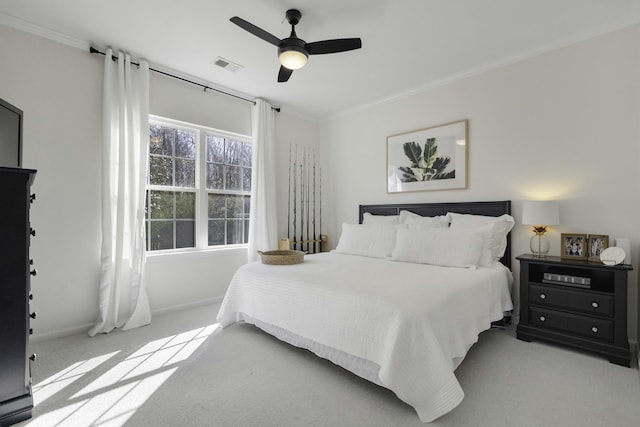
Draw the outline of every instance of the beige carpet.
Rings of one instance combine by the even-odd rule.
[[[214,326],[218,306],[208,306],[154,317],[152,326],[90,338],[80,335],[33,344],[31,349],[39,354],[33,372],[36,405],[33,419],[20,426],[410,426],[423,426],[413,409],[396,398],[392,392],[372,384],[307,352],[282,343],[250,325],[237,324],[223,330]],[[456,372],[466,397],[457,408],[430,425],[463,427],[594,426],[637,427],[640,423],[640,378],[638,370],[616,366],[599,357],[537,342],[527,343],[515,339],[513,328],[484,332]]]

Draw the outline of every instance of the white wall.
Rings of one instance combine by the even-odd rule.
[[[0,25],[0,97],[24,110],[23,166],[39,170],[33,188],[37,198],[31,209],[31,223],[37,235],[31,241],[31,254],[39,274],[32,280],[33,300],[32,305],[39,317],[31,323],[35,334],[71,329],[94,321],[97,316],[98,286],[100,258],[100,162],[102,61],[88,53],[5,27]]]
[[[38,235],[30,243],[38,274],[32,281],[34,297],[32,308],[39,313],[33,324],[35,340],[88,329],[97,317],[100,258],[100,191],[103,57],[89,54],[85,51],[0,25],[0,97],[24,110],[24,143],[23,166],[39,170],[34,187],[38,197],[31,210],[31,221]],[[159,312],[198,304],[222,297],[235,270],[246,261],[246,249],[183,255],[150,257],[146,272],[148,290],[152,311]],[[150,97],[151,113],[247,135],[251,134],[251,103],[194,86],[152,73]],[[315,127],[298,118],[276,115],[276,131],[279,137],[279,152],[287,149],[294,136],[303,144],[315,144]]]
[[[637,42],[640,38],[640,25],[623,30],[427,91],[354,111],[331,118],[320,126],[320,138],[330,172],[327,182],[331,195],[329,219],[334,247],[342,221],[357,222],[357,204],[375,203],[513,200],[513,216],[519,224],[522,200],[539,198],[560,200],[561,225],[551,230],[552,254],[559,255],[560,232],[578,232],[631,238],[634,269],[629,285],[629,338],[637,339],[637,290],[640,248],[638,217],[640,211],[639,140],[638,136],[640,61]],[[469,119],[469,189],[461,190],[391,194],[386,194],[386,136],[454,121]],[[529,252],[528,243],[531,234],[528,227],[517,224],[513,233],[513,256]],[[520,268],[514,259],[516,277]]]

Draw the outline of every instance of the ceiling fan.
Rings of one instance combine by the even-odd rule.
[[[327,40],[308,43],[296,36],[295,27],[300,20],[302,15],[300,11],[296,9],[291,9],[286,11],[286,19],[292,27],[290,36],[282,40],[262,29],[237,16],[230,18],[230,21],[256,36],[278,47],[278,55],[281,66],[278,75],[278,82],[284,82],[288,81],[293,71],[301,68],[306,64],[309,55],[325,54],[342,52],[361,48],[362,43],[360,38],[348,38]]]

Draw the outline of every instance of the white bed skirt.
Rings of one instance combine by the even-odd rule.
[[[371,382],[386,388],[380,380],[378,375],[380,368],[377,364],[368,360],[354,356],[342,351],[316,342],[308,338],[302,337],[282,328],[262,322],[243,313],[238,313],[236,321],[242,321],[252,324],[282,341],[297,347],[309,350],[320,357],[326,359],[339,366]]]

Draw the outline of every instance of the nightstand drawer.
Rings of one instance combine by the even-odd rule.
[[[613,296],[588,293],[570,293],[568,299],[568,307],[580,311],[597,315],[603,315],[612,317],[614,313],[614,300]]]
[[[529,316],[532,324],[546,328],[550,328],[581,335],[590,338],[608,341],[613,341],[613,322],[609,320],[577,315],[534,307],[530,307]]]
[[[580,291],[556,287],[536,285],[531,284],[529,288],[529,303],[544,306],[554,306],[582,312],[590,314],[612,317],[614,313],[614,297],[610,295],[606,295],[587,291]]]
[[[530,304],[549,305],[561,307],[566,307],[568,304],[568,294],[566,290],[562,289],[536,285],[531,284],[529,288],[529,300]]]

